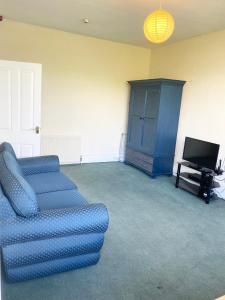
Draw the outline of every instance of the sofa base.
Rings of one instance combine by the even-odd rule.
[[[80,256],[85,255],[91,253],[95,253],[99,252],[102,247],[104,239],[103,233],[91,233],[93,234],[75,235],[50,239],[51,240],[46,239],[37,241],[33,241],[5,246],[2,250],[2,254],[3,256],[5,269],[13,269],[23,267],[27,265],[33,265],[46,262],[47,261],[52,261],[57,260],[62,258]]]
[[[82,268],[96,264],[99,260],[100,256],[100,252],[92,253],[84,255],[76,256],[52,260],[53,261],[48,261],[41,263],[14,268],[6,270],[6,277],[9,282],[15,282],[28,280],[37,278],[71,270]]]

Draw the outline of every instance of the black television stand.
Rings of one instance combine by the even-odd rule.
[[[196,165],[192,164],[188,162],[179,162],[177,172],[176,183],[175,185],[177,189],[179,187],[185,190],[194,194],[205,201],[206,204],[209,204],[211,197],[212,199],[213,193],[213,188],[215,183],[214,182],[215,172],[209,169],[200,167]],[[181,172],[181,170],[182,166],[183,166],[190,169],[195,170],[195,172]]]

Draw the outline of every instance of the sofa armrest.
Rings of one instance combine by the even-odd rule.
[[[25,218],[21,217],[12,218],[1,222],[1,246],[5,246],[11,244],[25,242],[33,240],[46,239],[77,234],[100,233],[104,233],[107,229],[109,220],[107,208],[102,204],[89,204],[91,205],[62,209],[55,209],[41,212],[37,215]]]
[[[36,157],[24,158],[18,159],[19,164],[21,167],[22,171],[24,175],[30,175],[39,173],[52,172],[56,172],[60,170],[59,160],[58,156],[54,155],[50,155],[48,156],[40,156]]]

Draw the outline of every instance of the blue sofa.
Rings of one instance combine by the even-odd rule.
[[[108,226],[108,213],[106,207],[102,204],[89,204],[79,192],[75,184],[60,171],[58,156],[47,156],[18,159],[11,145],[5,142],[0,145],[0,240],[2,259],[7,281],[14,282],[36,278],[56,273],[89,266],[98,262],[106,231]]]

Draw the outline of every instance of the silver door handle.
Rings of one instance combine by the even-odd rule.
[[[36,134],[39,134],[40,132],[40,127],[38,126],[36,126],[35,129],[34,129]]]
[[[30,131],[35,131],[36,134],[39,134],[40,133],[40,129],[42,129],[38,126],[34,127],[36,128],[31,128],[25,129],[23,130]]]

